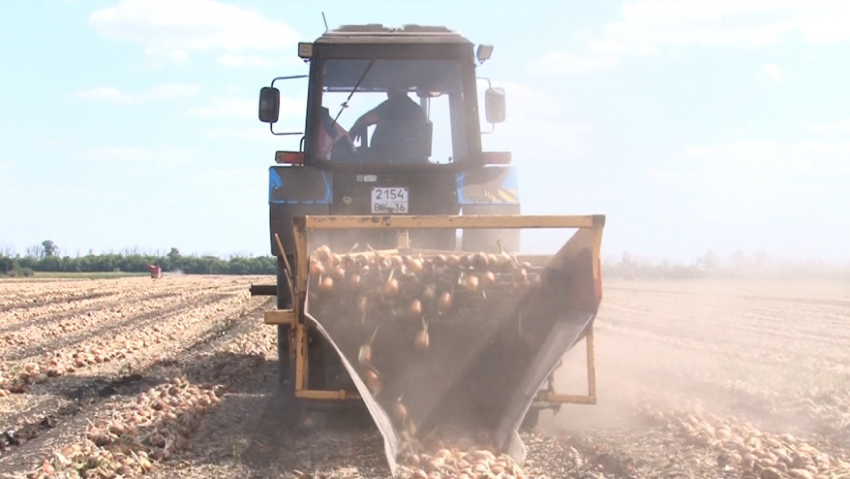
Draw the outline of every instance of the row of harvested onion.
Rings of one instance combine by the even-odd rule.
[[[639,409],[644,416],[673,430],[691,445],[711,449],[716,452],[718,466],[724,470],[732,470],[766,479],[778,479],[790,477],[794,479],[809,479],[833,477],[850,477],[850,463],[821,451],[805,441],[791,434],[773,434],[761,431],[748,422],[719,417],[687,409],[676,409],[665,412],[649,405],[642,405]]]
[[[90,425],[82,442],[59,449],[28,474],[28,479],[45,479],[57,477],[80,477],[106,479],[121,477],[135,477],[150,471],[158,461],[167,459],[175,453],[191,447],[190,438],[198,429],[205,414],[219,405],[223,390],[219,387],[194,384],[183,377],[176,377],[167,382],[138,395],[133,402],[115,412],[111,418]],[[273,335],[268,328],[260,327],[250,333],[231,338],[220,347],[225,351],[235,353],[203,362],[203,367],[194,373],[206,381],[227,381],[232,378],[245,377],[274,346]]]
[[[215,388],[193,385],[183,378],[172,378],[169,382],[155,387],[139,395],[131,407],[115,412],[110,420],[89,426],[84,442],[64,447],[42,462],[40,466],[28,474],[29,479],[39,479],[58,476],[63,477],[114,478],[139,475],[150,470],[154,461],[166,459],[176,452],[189,448],[189,437],[198,429],[202,418],[208,410],[217,406],[220,401]]]
[[[147,350],[153,346],[178,340],[182,331],[192,324],[207,322],[212,317],[241,308],[250,300],[246,291],[216,303],[204,305],[174,316],[166,325],[154,324],[140,329],[126,329],[110,338],[96,337],[72,350],[60,350],[48,353],[36,361],[27,362],[17,365],[11,370],[0,370],[0,398],[11,393],[28,393],[33,384],[41,384],[54,377],[59,377],[93,365],[119,360]]]
[[[417,442],[406,444],[405,451],[401,455],[399,463],[401,478],[426,479],[482,479],[486,478],[515,479],[526,479],[526,474],[518,464],[508,455],[498,455],[483,447],[461,440],[456,437],[455,444],[450,445],[442,441],[427,445]]]

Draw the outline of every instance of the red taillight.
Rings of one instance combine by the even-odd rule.
[[[275,157],[276,163],[283,164],[295,164],[304,165],[304,152],[281,151],[277,151]]]
[[[511,164],[511,152],[483,152],[482,155],[484,164]]]

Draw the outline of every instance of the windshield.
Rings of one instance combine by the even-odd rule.
[[[316,133],[319,158],[339,163],[397,164],[448,164],[467,156],[464,96],[460,62],[455,60],[334,59],[323,62],[324,78],[322,92],[322,117]]]

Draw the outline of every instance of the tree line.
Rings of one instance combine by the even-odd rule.
[[[261,274],[276,274],[276,258],[271,256],[257,257],[234,256],[227,259],[214,256],[182,255],[177,248],[173,248],[165,255],[134,253],[119,253],[89,254],[82,256],[74,256],[62,255],[58,247],[51,240],[46,240],[40,246],[28,248],[25,256],[8,252],[0,253],[0,274],[15,276],[30,276],[36,272],[85,272],[98,273],[109,272],[142,273],[148,272],[148,265],[160,266],[163,272],[182,272],[188,274],[229,274],[238,275]]]

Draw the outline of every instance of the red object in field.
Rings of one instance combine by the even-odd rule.
[[[150,272],[151,276],[151,278],[156,279],[158,279],[162,277],[162,270],[160,266],[156,265],[148,265],[147,267]]]

